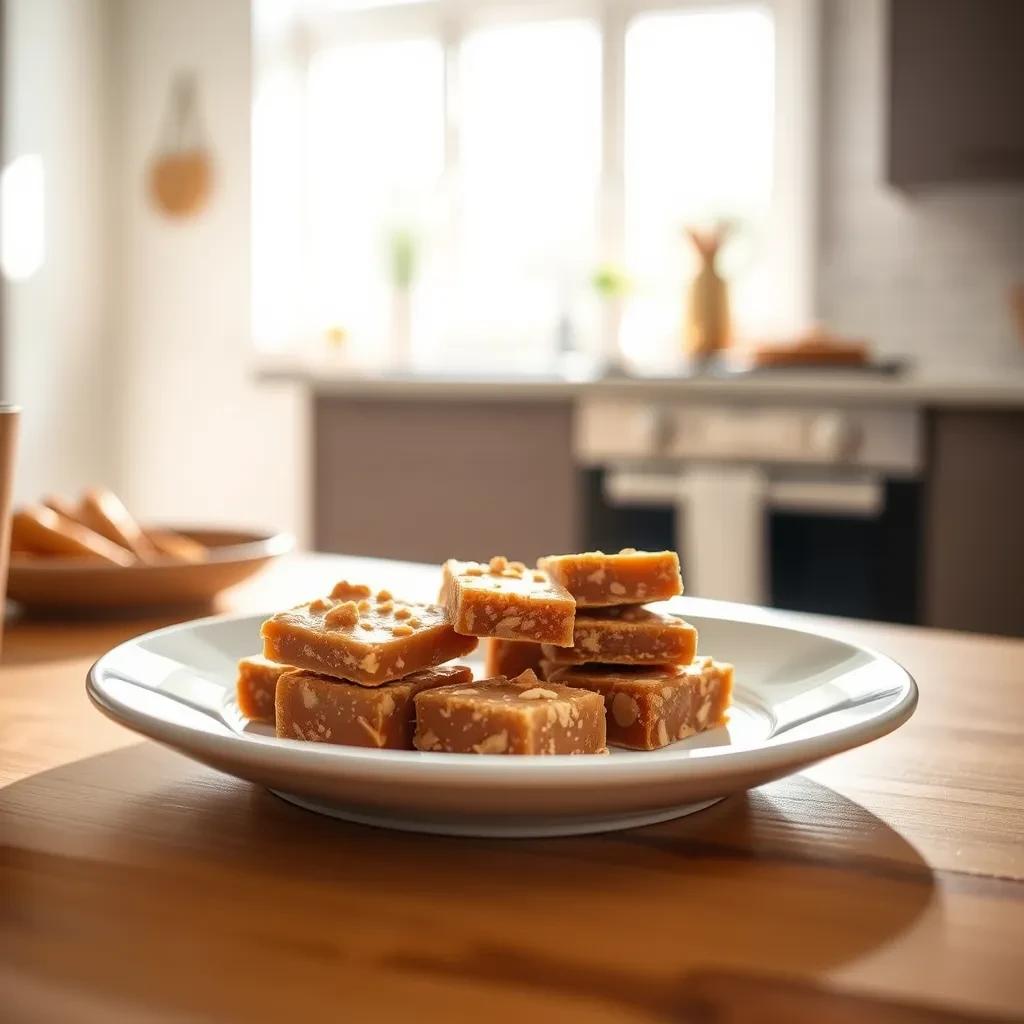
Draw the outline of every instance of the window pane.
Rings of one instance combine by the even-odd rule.
[[[443,167],[443,112],[444,62],[441,44],[430,38],[357,44],[324,51],[315,58],[310,71],[308,109],[308,212],[311,294],[310,327],[317,331],[337,324],[351,334],[350,346],[358,352],[380,351],[388,338],[393,274],[388,256],[391,239],[410,234],[416,237],[437,189]]]
[[[304,98],[299,75],[286,66],[261,75],[254,98],[252,125],[252,329],[256,344],[263,349],[286,348],[298,340],[296,317],[304,302],[305,286],[300,255],[304,248],[301,199],[303,180],[301,117],[296,115],[303,109]]]
[[[600,38],[596,25],[583,20],[546,22],[490,28],[471,33],[460,48],[458,69],[459,177],[457,188],[454,307],[458,317],[449,330],[449,348],[461,349],[469,360],[485,341],[492,354],[540,355],[550,353],[565,297],[587,272],[595,253],[595,207],[600,168],[601,127]]]
[[[771,205],[774,116],[774,46],[772,21],[767,11],[755,5],[641,15],[627,27],[625,61],[625,220],[627,264],[643,285],[631,306],[626,342],[636,355],[679,347],[684,287],[696,265],[683,233],[683,226],[723,218],[737,221],[734,242],[723,253],[723,269],[731,281],[733,310],[738,326],[757,320],[772,304],[758,263],[758,241]]]

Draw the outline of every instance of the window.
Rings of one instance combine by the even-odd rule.
[[[600,37],[595,25],[586,21],[548,21],[470,31],[458,48],[459,148],[455,203],[455,266],[448,308],[459,311],[451,340],[469,362],[483,341],[493,350],[540,360],[549,349],[568,294],[595,252],[595,214],[600,173]]]
[[[418,39],[370,42],[328,48],[312,56],[307,87],[308,132],[306,178],[309,209],[309,284],[314,325],[342,325],[356,337],[377,338],[387,335],[390,304],[390,251],[401,232],[412,232],[440,184],[444,162],[444,52],[437,39]]]
[[[733,241],[723,254],[739,331],[768,329],[806,318],[809,286],[784,283],[807,276],[811,199],[807,175],[793,174],[812,142],[806,80],[794,75],[793,11],[816,0],[734,3],[645,0],[448,0],[372,3],[261,0],[256,4],[257,76],[254,115],[254,331],[261,347],[325,349],[325,337],[344,338],[345,352],[356,362],[381,363],[398,347],[430,365],[544,367],[560,343],[595,351],[601,344],[601,309],[590,281],[602,264],[622,269],[632,282],[623,333],[625,349],[643,363],[677,352],[684,290],[694,265],[683,226],[725,218],[733,225]]]
[[[771,207],[773,165],[774,55],[771,18],[761,7],[730,7],[715,9],[640,15],[625,32],[625,125],[624,130],[625,264],[644,286],[631,302],[624,343],[638,356],[653,358],[679,328],[681,284],[697,269],[694,254],[683,238],[683,226],[727,219],[735,236],[722,252],[723,270],[731,280],[731,306],[739,329],[757,327],[759,314],[770,313],[770,297],[759,292],[757,245]]]

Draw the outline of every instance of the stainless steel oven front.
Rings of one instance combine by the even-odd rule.
[[[641,399],[595,397],[582,400],[576,410],[574,445],[578,461],[587,469],[591,488],[585,539],[593,548],[635,543],[638,533],[655,542],[673,543],[682,556],[687,592],[700,596],[897,621],[915,621],[918,566],[919,483],[924,457],[921,413],[915,408],[831,407],[816,403],[742,402],[648,402]]]

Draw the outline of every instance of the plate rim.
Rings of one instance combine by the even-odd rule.
[[[894,704],[866,719],[838,729],[803,737],[774,736],[751,747],[726,746],[690,749],[687,757],[647,757],[660,751],[629,751],[614,758],[602,757],[472,755],[471,772],[467,772],[467,755],[321,744],[235,733],[225,722],[217,732],[190,724],[176,723],[123,705],[103,690],[103,672],[119,651],[143,641],[215,623],[256,619],[271,613],[233,613],[208,616],[152,630],[116,645],[95,661],[86,673],[86,691],[90,700],[103,714],[129,729],[201,761],[199,754],[256,769],[277,758],[288,770],[301,770],[316,776],[345,775],[405,778],[410,770],[422,773],[425,781],[476,786],[482,782],[508,779],[511,770],[518,786],[557,782],[584,787],[655,780],[684,772],[693,780],[776,773],[784,774],[870,742],[898,729],[913,715],[919,700],[919,687],[910,672],[895,659],[868,646],[839,637],[826,630],[815,630],[769,620],[787,617],[785,612],[749,606],[754,615],[750,618],[731,614],[701,613],[703,618],[768,626],[831,641],[865,653],[902,680],[901,693]],[[175,738],[184,734],[192,741],[186,744]]]

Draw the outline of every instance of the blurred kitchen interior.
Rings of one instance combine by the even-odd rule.
[[[362,2],[293,0],[6,0],[3,4],[3,396],[25,407],[16,492],[22,500],[105,482],[147,521],[281,525],[319,549],[423,560],[618,546],[680,546],[689,593],[855,616],[1024,636],[1024,119],[1023,4],[1010,0],[663,0]]]

